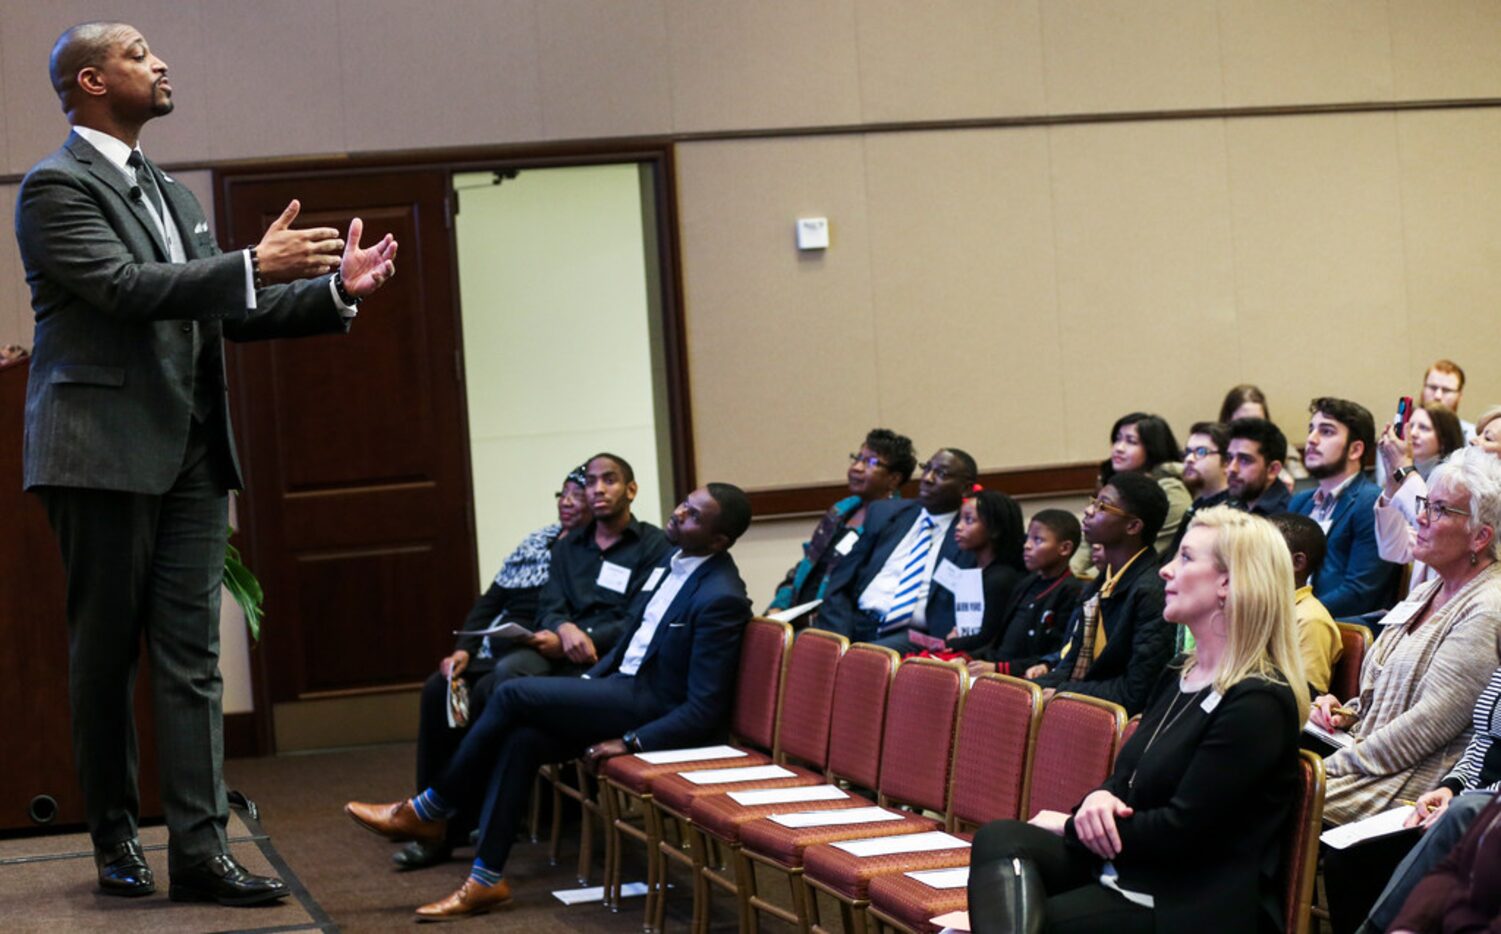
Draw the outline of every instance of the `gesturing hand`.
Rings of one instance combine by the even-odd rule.
[[[1094,853],[1103,859],[1113,859],[1121,851],[1121,843],[1116,823],[1117,818],[1131,817],[1133,809],[1111,793],[1102,789],[1094,792],[1087,796],[1074,815],[1074,827],[1079,840]]]
[[[397,252],[397,243],[389,233],[375,245],[364,249],[360,245],[360,239],[363,232],[363,220],[357,217],[351,221],[342,259],[338,266],[345,289],[355,297],[362,297],[374,292],[395,274],[394,260]]]
[[[283,283],[330,273],[340,266],[339,253],[346,245],[338,236],[337,229],[325,227],[294,230],[289,228],[300,212],[300,202],[294,198],[282,213],[269,227],[256,247],[256,256],[262,278],[270,283]]]

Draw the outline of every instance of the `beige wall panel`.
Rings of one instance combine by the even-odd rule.
[[[1220,40],[1223,48],[1225,105],[1245,106],[1386,100],[1392,95],[1391,42],[1386,5],[1365,0],[1219,0]]]
[[[1491,404],[1501,403],[1501,368],[1496,362],[1501,342],[1501,176],[1496,172],[1497,153],[1501,151],[1501,110],[1470,110],[1404,114],[1397,116],[1402,177],[1402,193],[1411,347],[1407,370],[1399,374],[1414,393],[1422,369],[1439,357],[1453,358],[1466,370],[1467,384],[1461,411],[1471,421]]]
[[[923,458],[940,445],[957,445],[974,454],[983,469],[1058,461],[1065,413],[1061,394],[1040,389],[1055,382],[1065,363],[1060,354],[1046,129],[884,134],[866,141],[877,364],[882,422],[913,437]]]
[[[339,0],[338,44],[346,146],[352,151],[509,143],[537,139],[541,132],[535,8],[528,0],[447,0],[440,7],[414,6],[405,0]]]
[[[1223,103],[1220,49],[1215,6],[1193,0],[1099,0],[1095,2],[1045,2],[1042,7],[1044,62],[1049,112],[1057,113],[1086,113],[1110,111],[1217,107]]]
[[[543,126],[546,137],[566,139],[605,136],[646,135],[670,132],[672,123],[666,22],[664,0],[546,0],[537,4]]]
[[[213,43],[214,68],[207,78],[213,82],[212,132],[206,138],[211,158],[231,159],[299,153],[343,152],[345,119],[380,119],[378,112],[356,113],[371,106],[372,100],[363,93],[363,84],[346,85],[340,66],[341,57],[359,57],[359,48],[342,42],[336,0],[211,0],[202,6],[206,30],[221,40]],[[428,66],[407,55],[379,64],[365,59],[365,67],[399,68],[410,75]]]
[[[680,132],[750,128],[811,126],[856,123],[860,120],[860,89],[853,0],[809,4],[795,0],[667,0],[674,120],[674,129]]]
[[[1308,399],[1327,394],[1355,399],[1380,416],[1393,406],[1397,392],[1412,382],[1410,375],[1394,119],[1390,113],[1234,120],[1225,125],[1230,156],[1241,366],[1235,381],[1257,382],[1268,395],[1274,417],[1294,441],[1305,426]]]
[[[33,341],[33,319],[29,304],[29,290],[25,285],[24,274],[15,237],[8,232],[10,228],[7,223],[7,234],[0,237],[0,345],[19,343],[29,348]],[[8,221],[13,217],[17,185],[0,186],[0,215]]]
[[[1223,128],[1217,120],[1053,128],[1051,132],[1062,355],[1057,384],[1065,399],[1067,418],[1053,429],[1065,460],[1100,459],[1107,455],[1109,427],[1119,416],[1137,410],[1160,413],[1179,431],[1216,408],[1237,361],[1229,207]]]
[[[1501,6],[1496,0],[1394,0],[1390,5],[1393,65],[1396,95],[1399,99],[1422,100],[1461,97],[1501,97]]]
[[[864,121],[873,123],[1041,113],[1045,105],[1042,73],[1040,9],[1038,0],[944,0],[919,4],[896,0],[865,0],[857,8],[862,114]]]
[[[841,480],[850,443],[880,419],[876,387],[862,139],[857,136],[685,144],[678,148],[679,209],[690,377],[698,477],[724,479],[749,488]],[[833,237],[827,252],[799,255],[793,237],[798,216],[829,217]]]
[[[152,122],[143,133],[142,146],[147,155],[159,163],[208,157],[214,86],[219,73],[203,27],[203,11],[195,4],[170,3],[165,0],[139,0],[109,7],[93,2],[61,2],[44,5],[6,4],[0,14],[0,67],[4,68],[3,84],[6,94],[6,138],[8,169],[20,173],[63,143],[69,129],[47,76],[49,50],[64,28],[99,17],[119,18],[138,28],[158,55],[168,64],[174,87],[175,113]]]

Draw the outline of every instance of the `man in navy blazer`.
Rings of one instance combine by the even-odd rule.
[[[136,29],[121,23],[88,23],[66,30],[51,51],[50,76],[72,130],[63,146],[33,167],[19,187],[15,229],[35,315],[35,340],[25,413],[24,485],[40,498],[59,541],[66,575],[73,747],[102,892],[122,896],[150,895],[156,884],[137,837],[138,797],[133,688],[142,636],[150,655],[172,898],[244,905],[287,896],[280,880],[250,874],[228,854],[222,763],[221,679],[218,669],[219,605],[228,523],[227,491],[241,485],[229,419],[221,341],[345,332],[359,300],[393,275],[396,245],[389,236],[368,251],[358,248],[360,220],[353,221],[347,247],[334,229],[291,230],[299,205],[294,200],[254,247],[221,254],[200,205],[189,191],[143,157],[139,141],[145,123],[174,109],[168,70]]]
[[[1289,511],[1313,518],[1326,531],[1327,555],[1313,582],[1314,594],[1336,618],[1349,618],[1389,607],[1400,568],[1380,559],[1374,524],[1374,503],[1382,489],[1362,473],[1363,459],[1374,451],[1375,429],[1373,416],[1365,407],[1347,400],[1326,397],[1313,400],[1303,460],[1309,474],[1319,480],[1318,488],[1298,494],[1290,502]]]
[[[908,630],[922,631],[942,639],[955,625],[954,592],[943,583],[949,571],[973,568],[973,554],[960,549],[949,531],[965,495],[973,490],[978,470],[973,457],[958,448],[943,448],[920,466],[921,480],[917,500],[879,501],[868,506],[864,532],[850,553],[833,571],[814,627],[840,633],[855,641],[875,642],[901,650],[912,648]]]
[[[653,570],[630,604],[630,632],[581,679],[526,678],[507,682],[497,690],[442,775],[417,797],[384,806],[351,802],[345,810],[356,822],[395,841],[442,839],[445,819],[463,805],[484,799],[480,840],[470,877],[450,897],[417,909],[418,918],[441,920],[483,913],[510,900],[510,888],[501,875],[526,806],[538,766],[584,755],[593,763],[613,755],[690,746],[713,739],[725,728],[733,695],[742,633],[753,612],[729,549],[750,523],[750,504],[739,487],[713,482],[693,492],[674,511],[664,531],[677,548]]]

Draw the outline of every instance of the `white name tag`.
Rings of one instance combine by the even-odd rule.
[[[952,592],[956,592],[959,585],[960,569],[949,559],[945,558],[941,560],[932,577],[933,582],[944,587]]]
[[[643,586],[643,592],[653,592],[664,575],[666,568],[662,567],[656,567],[651,573]]]
[[[1221,701],[1223,696],[1218,690],[1214,690],[1201,703],[1201,709],[1207,714],[1212,713],[1217,707]]]
[[[961,636],[967,636],[979,633],[982,627],[985,609],[982,574],[982,569],[970,569],[957,572],[959,576],[957,585],[953,590],[955,598],[956,629]]]
[[[835,552],[841,556],[848,555],[860,538],[860,534],[852,530],[846,533],[834,546]]]
[[[623,595],[627,589],[630,577],[630,568],[607,561],[603,561],[596,581],[596,585]]]

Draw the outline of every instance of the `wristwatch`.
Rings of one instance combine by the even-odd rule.
[[[633,754],[642,752],[642,746],[636,731],[629,731],[623,735],[622,741],[628,750]]]
[[[1417,468],[1412,465],[1407,465],[1398,468],[1392,472],[1392,480],[1399,486],[1404,482],[1406,477],[1416,472]]]

